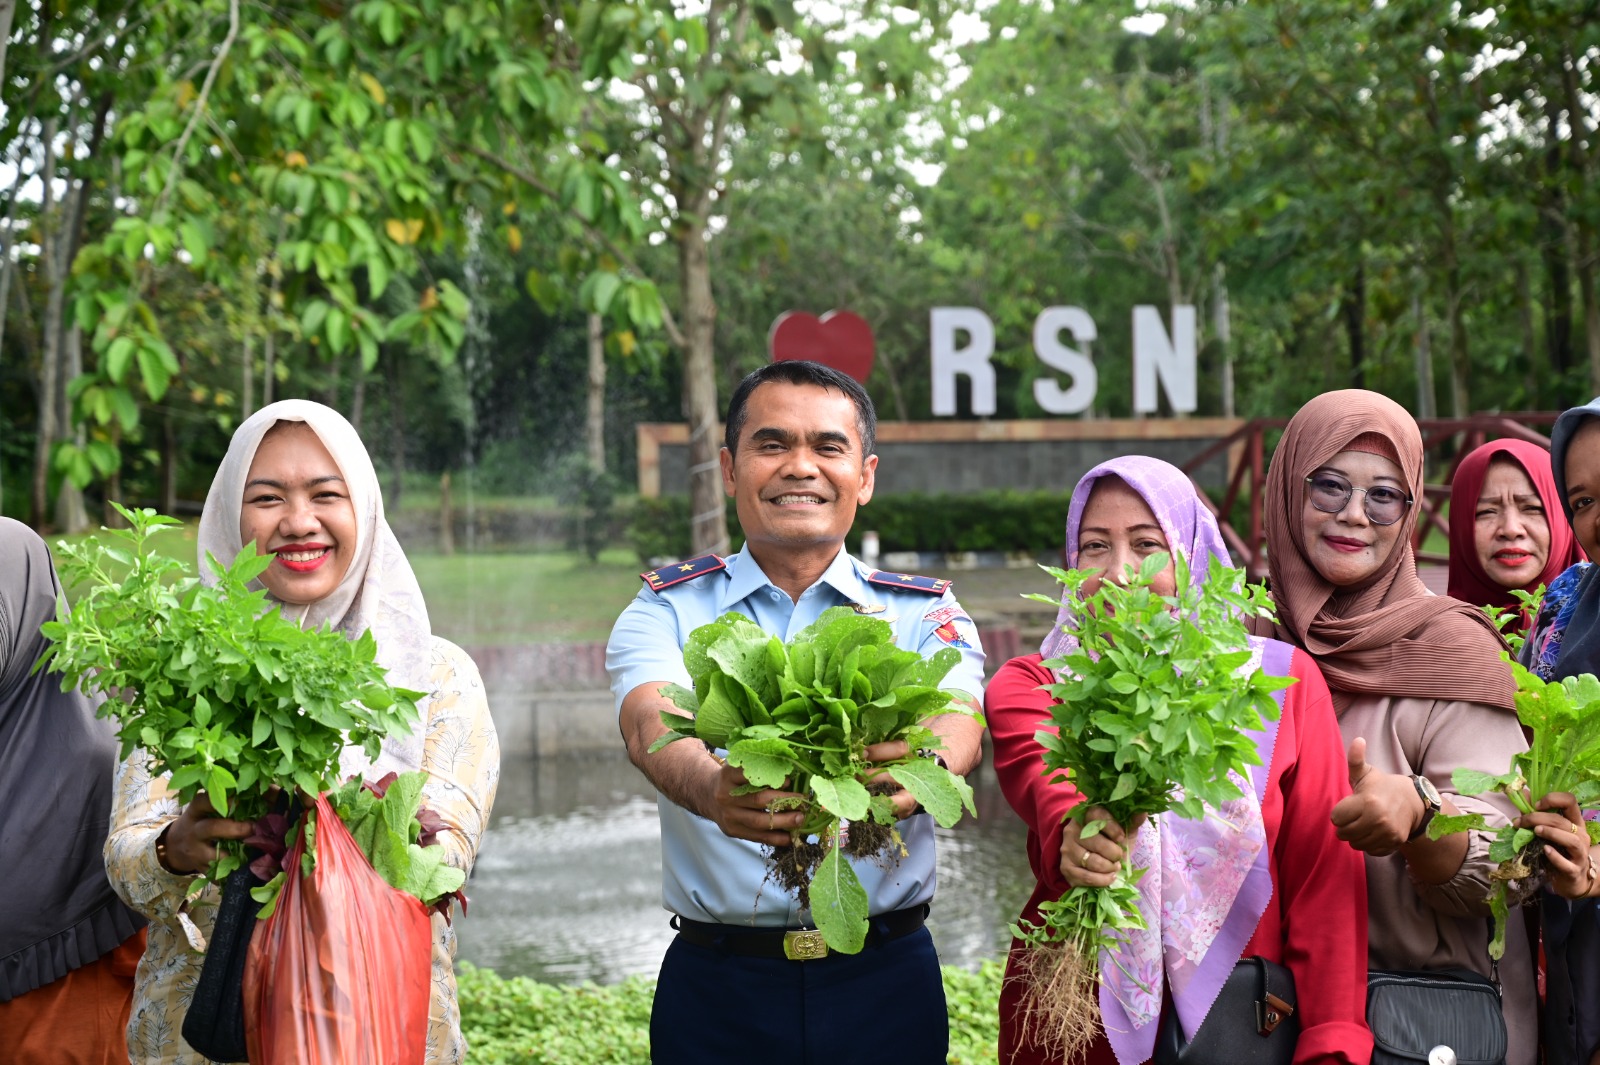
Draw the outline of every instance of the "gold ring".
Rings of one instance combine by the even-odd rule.
[[[1087,868],[1091,853],[1086,849],[1084,849],[1080,859],[1080,865],[1085,868]]]
[[[769,832],[774,831],[774,812],[770,806],[767,809],[769,817]]]

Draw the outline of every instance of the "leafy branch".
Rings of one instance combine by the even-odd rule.
[[[207,587],[178,561],[154,552],[152,538],[179,522],[148,509],[133,510],[112,504],[130,527],[105,531],[101,539],[57,546],[68,582],[85,585],[68,613],[41,628],[51,642],[36,667],[62,674],[63,690],[78,687],[107,696],[97,713],[117,720],[123,759],[139,746],[149,753],[153,772],[170,774],[169,786],[186,805],[203,789],[219,815],[249,822],[265,817],[277,789],[317,796],[338,783],[340,753],[349,745],[359,746],[374,760],[384,737],[409,734],[418,722],[417,692],[391,687],[376,659],[376,643],[370,632],[352,641],[331,628],[302,629],[250,585],[272,561],[248,545],[226,566],[207,556],[217,582]],[[219,880],[243,863],[239,847],[222,851],[206,876]]]

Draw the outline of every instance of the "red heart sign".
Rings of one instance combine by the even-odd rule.
[[[846,310],[831,310],[820,318],[804,312],[785,311],[774,322],[769,334],[769,350],[772,361],[812,360],[835,369],[865,384],[872,368],[875,354],[875,343],[870,325],[858,315]]]

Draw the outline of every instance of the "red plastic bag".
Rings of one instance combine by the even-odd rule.
[[[371,866],[325,797],[318,797],[315,807],[315,867],[308,878],[298,875],[305,834],[294,844],[291,869],[274,913],[257,930],[249,947],[243,984],[247,1048],[251,1065],[423,1065],[429,1014],[432,937],[430,918],[420,900],[390,887]]]

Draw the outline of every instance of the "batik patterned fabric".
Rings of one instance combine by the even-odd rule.
[[[1555,679],[1555,670],[1565,632],[1578,602],[1577,589],[1593,563],[1581,562],[1570,567],[1550,583],[1541,600],[1538,612],[1519,659],[1524,666],[1547,682]]]
[[[137,749],[119,768],[115,784],[115,804],[105,857],[113,887],[130,906],[150,917],[148,948],[139,966],[128,1038],[132,1065],[205,1065],[205,1060],[182,1040],[181,1029],[204,958],[191,949],[179,910],[194,878],[169,874],[155,861],[154,838],[179,814],[179,804],[163,776],[151,776],[146,752]],[[451,864],[470,872],[498,788],[499,747],[478,669],[466,652],[434,636],[424,687],[433,694],[420,702],[424,743],[422,763],[429,776],[422,803],[437,813],[449,828],[438,836]],[[427,1065],[454,1065],[465,1060],[466,1049],[460,1030],[454,970],[456,935],[442,915],[433,915],[432,988],[426,1057]],[[203,937],[211,932],[219,897],[216,887],[209,887],[187,908],[186,917]]]

